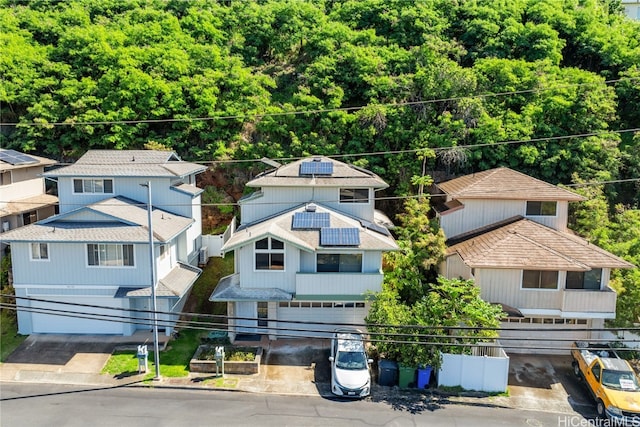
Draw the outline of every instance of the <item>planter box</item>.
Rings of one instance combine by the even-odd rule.
[[[250,347],[256,350],[256,356],[254,361],[224,361],[224,372],[227,374],[258,374],[263,351],[262,347]],[[198,346],[198,348],[192,359],[190,360],[189,367],[190,372],[197,373],[216,373],[217,364],[215,360],[198,360],[199,356],[206,350],[210,350],[215,347],[204,345]],[[222,373],[222,369],[218,369],[218,372]]]

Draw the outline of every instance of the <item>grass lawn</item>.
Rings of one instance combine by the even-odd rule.
[[[220,278],[233,273],[233,255],[222,258],[212,257],[193,287],[186,305],[184,311],[196,313],[226,315],[226,303],[212,303],[208,300]],[[201,342],[201,338],[206,336],[208,331],[201,329],[194,329],[182,328],[179,332],[179,337],[170,341],[166,350],[160,352],[159,358],[160,362],[160,375],[164,377],[183,377],[189,374],[189,362]],[[114,352],[103,369],[101,373],[122,376],[130,376],[138,373],[138,361],[135,350]],[[145,378],[153,378],[155,371],[153,351],[149,351],[148,362],[149,373]],[[210,318],[203,318],[202,322],[212,322]],[[195,322],[198,318],[189,318]]]
[[[189,362],[200,343],[200,338],[206,335],[207,331],[191,330],[185,330],[180,333],[180,337],[170,342],[166,350],[160,352],[160,375],[164,377],[183,377],[189,375]],[[123,376],[130,376],[138,373],[138,365],[137,352],[133,350],[117,351],[110,357],[102,371],[103,374]],[[154,357],[153,351],[149,351],[148,358],[148,366],[150,374],[146,378],[152,378],[155,372]]]
[[[6,310],[0,310],[0,329],[1,333],[0,340],[0,362],[4,362],[9,355],[28,337],[25,335],[19,335],[17,332],[17,325],[14,316]]]

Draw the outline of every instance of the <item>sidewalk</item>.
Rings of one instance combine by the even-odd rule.
[[[239,375],[191,374],[187,377],[175,378],[164,377],[153,381],[143,381],[149,374],[138,374],[120,378],[100,373],[115,347],[134,346],[149,338],[140,333],[133,337],[110,337],[96,336],[94,340],[87,336],[30,336],[21,347],[22,353],[17,352],[8,357],[8,362],[0,365],[0,382],[54,383],[102,387],[117,387],[136,386],[194,388],[288,395],[331,397],[328,356],[328,342],[324,340],[284,340],[243,343],[247,345],[263,345],[265,351],[259,374]],[[593,411],[593,404],[571,375],[570,359],[566,357],[510,355],[509,396],[488,396],[483,393],[444,394],[433,390],[402,389],[376,385],[374,371],[371,400],[388,403],[400,408],[430,407],[448,402],[462,404],[535,410],[559,413],[589,413]],[[167,344],[167,337],[162,337],[161,348]],[[37,363],[48,359],[51,363]]]

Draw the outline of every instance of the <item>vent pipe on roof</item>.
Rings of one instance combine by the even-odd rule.
[[[317,208],[318,207],[314,204],[312,203],[307,205],[305,210],[308,212],[315,212]]]

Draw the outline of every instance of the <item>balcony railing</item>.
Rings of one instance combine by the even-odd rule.
[[[383,274],[379,273],[296,273],[296,294],[299,298],[305,295],[364,295],[367,291],[380,292],[383,279]]]
[[[603,290],[564,289],[563,290],[563,302],[562,311],[567,312],[583,312],[606,313],[615,313],[616,307],[616,301],[617,293],[612,289],[608,287]]]

